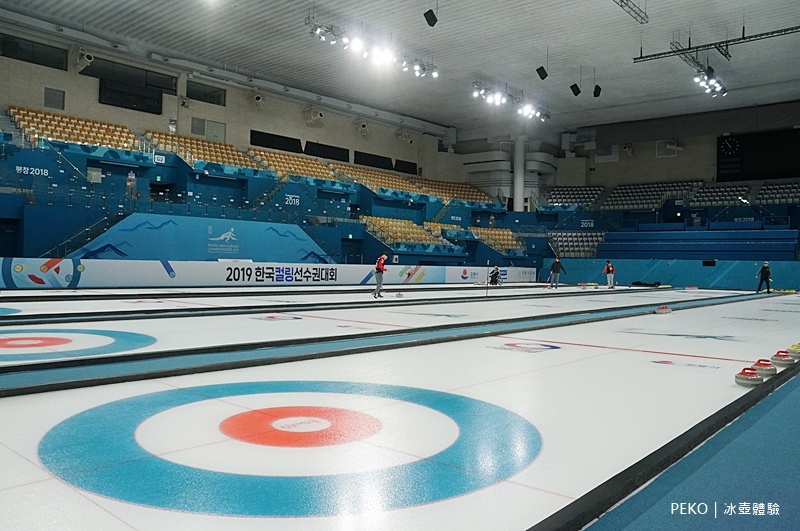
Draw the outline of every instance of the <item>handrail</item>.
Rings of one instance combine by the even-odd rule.
[[[57,153],[59,160],[65,161],[73,170],[84,178],[88,182],[89,180],[87,176],[79,169],[58,149],[54,146],[45,138],[39,137],[39,144],[46,144],[51,149]]]
[[[104,216],[104,217],[85,228],[80,231],[69,238],[58,244],[39,256],[39,258],[44,258],[50,255],[51,252],[56,252],[62,247],[66,248],[67,244],[79,236],[86,233],[86,234],[90,233],[93,228],[102,223],[107,223],[109,216]]]

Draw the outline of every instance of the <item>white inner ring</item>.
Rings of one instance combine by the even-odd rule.
[[[228,473],[251,475],[288,476],[328,475],[363,472],[406,464],[430,457],[453,444],[459,435],[458,425],[449,417],[432,409],[411,403],[379,397],[333,393],[267,393],[252,395],[240,395],[201,401],[170,409],[155,415],[141,423],[135,431],[135,438],[143,449],[163,459],[190,467]],[[377,433],[364,439],[341,444],[307,448],[277,447],[249,443],[229,438],[218,427],[229,417],[253,410],[291,406],[328,407],[354,410],[373,416],[381,422],[383,428]],[[313,417],[293,417],[277,421],[308,419]],[[311,424],[295,425],[294,431]]]

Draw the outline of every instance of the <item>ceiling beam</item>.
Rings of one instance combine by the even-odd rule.
[[[199,63],[183,59],[168,57],[152,52],[148,57],[153,61],[163,63],[200,77],[244,88],[264,90],[281,97],[322,106],[350,115],[361,117],[365,119],[395,126],[401,126],[407,129],[442,137],[444,144],[448,146],[456,144],[457,138],[457,132],[455,128],[443,126],[411,117],[401,115],[317,94],[261,79],[207,66]]]
[[[640,8],[630,0],[612,0],[617,4],[633,18],[641,24],[645,24],[649,22],[649,18],[645,11]]]
[[[637,63],[681,55],[685,53],[691,54],[697,52],[713,49],[717,49],[726,59],[730,60],[730,55],[728,52],[728,47],[733,45],[776,37],[794,33],[800,32],[800,25],[750,36],[732,39],[706,44],[675,50],[648,55],[643,55],[633,58],[634,63]]]

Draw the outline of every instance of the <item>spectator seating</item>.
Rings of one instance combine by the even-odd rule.
[[[558,256],[566,258],[581,258],[596,257],[597,246],[605,240],[605,233],[601,232],[561,231],[554,231],[547,234],[552,247]]]
[[[469,227],[470,231],[481,240],[488,245],[500,251],[511,250],[524,250],[524,246],[518,242],[510,229],[500,228]]]
[[[432,234],[436,236],[440,236],[443,230],[464,230],[462,226],[452,224],[448,224],[432,222],[424,222],[425,229],[429,230]]]
[[[426,193],[422,189],[407,179],[397,174],[383,170],[366,167],[334,162],[332,164],[334,169],[339,171],[350,177],[355,181],[365,185],[371,190],[376,191],[380,188],[384,188],[420,194]]]
[[[438,245],[450,243],[435,235],[409,220],[386,218],[362,215],[361,218],[366,224],[368,229],[378,235],[386,244],[401,243],[413,243],[436,244]]]
[[[601,210],[659,209],[668,198],[680,198],[688,200],[693,190],[698,188],[703,184],[699,181],[682,181],[680,182],[634,184],[626,184],[616,187],[605,201],[600,205]]]
[[[279,177],[293,175],[326,179],[335,179],[334,172],[316,158],[284,152],[251,149],[247,152],[251,156],[258,162],[263,164],[269,169],[278,173]]]
[[[711,186],[707,184],[698,189],[690,201],[690,206],[733,206],[742,204],[742,199],[747,199],[750,190],[750,186],[745,184],[733,185],[719,185]]]
[[[81,144],[87,144],[127,150],[139,149],[139,139],[126,127],[118,125],[48,112],[17,107],[9,106],[7,112],[17,126],[21,129],[26,140],[35,145],[40,138],[49,140]]]
[[[147,130],[144,136],[159,150],[175,153],[192,166],[196,160],[248,168],[263,169],[263,167],[230,144],[211,141],[203,139],[169,134]]]
[[[437,181],[410,176],[406,178],[416,185],[429,195],[433,195],[441,197],[446,201],[450,199],[457,199],[485,203],[493,203],[494,201],[491,197],[484,192],[466,183],[460,183]]]
[[[593,204],[602,193],[604,188],[600,186],[557,186],[546,191],[547,195],[546,204],[559,204],[582,205],[587,206]]]
[[[800,204],[800,181],[790,182],[764,183],[759,190],[755,202],[758,204]]]

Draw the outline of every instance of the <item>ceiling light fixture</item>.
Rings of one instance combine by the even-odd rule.
[[[728,91],[724,84],[715,73],[714,69],[710,65],[704,70],[700,70],[696,71],[693,80],[703,89],[706,94],[711,94],[712,97],[722,96],[726,96]]]
[[[396,52],[389,46],[381,46],[363,35],[363,27],[361,37],[350,38],[348,34],[338,26],[330,24],[323,24],[310,16],[305,18],[305,24],[311,27],[310,34],[322,42],[329,42],[332,46],[341,42],[344,50],[351,50],[365,58],[372,56],[372,62],[379,66],[398,63],[398,56],[403,58],[400,68],[404,71],[409,71],[409,66],[413,63],[415,76],[419,78],[426,77],[429,73],[432,78],[439,78],[438,68],[430,61],[426,61],[416,58],[407,52]]]

